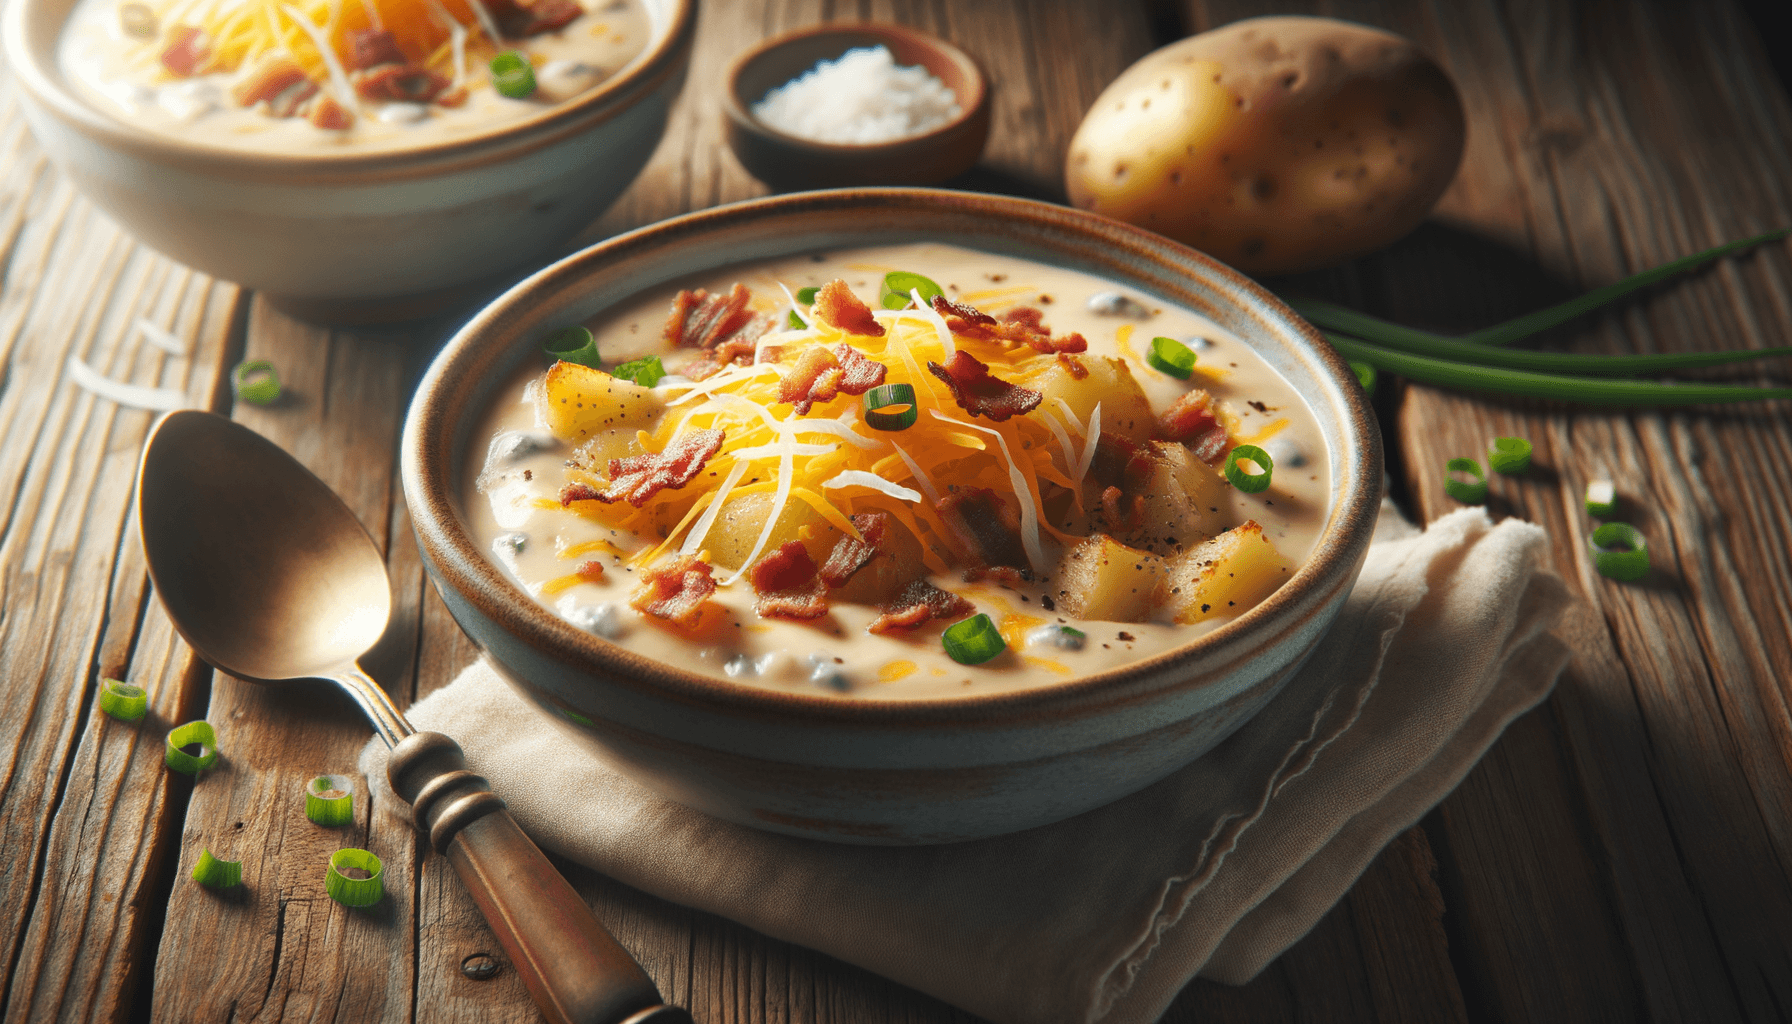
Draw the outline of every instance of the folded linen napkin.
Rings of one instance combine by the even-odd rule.
[[[1543,699],[1568,658],[1567,648],[1549,632],[1570,601],[1562,582],[1540,568],[1543,530],[1515,519],[1493,525],[1480,508],[1455,511],[1420,533],[1386,503],[1367,564],[1339,618],[1307,665],[1266,709],[1206,756],[1137,794],[1069,820],[1010,836],[938,847],[890,848],[847,846],[777,835],[719,821],[662,799],[607,766],[551,728],[482,661],[410,710],[414,724],[455,736],[525,829],[545,847],[641,889],[847,960],[1002,1024],[1135,1024],[1156,1020],[1193,976],[1242,984],[1310,929],[1342,895],[1380,849],[1451,791],[1511,719]],[[361,759],[370,784],[385,787],[384,748],[374,740]]]

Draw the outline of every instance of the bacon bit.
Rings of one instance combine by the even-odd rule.
[[[852,334],[861,336],[880,337],[885,334],[885,328],[877,322],[871,311],[850,289],[842,279],[834,279],[820,289],[812,306],[815,315],[834,327]]]
[[[891,516],[883,512],[868,512],[854,515],[851,520],[860,533],[862,541],[845,535],[839,539],[819,571],[821,577],[830,588],[844,587],[853,576],[867,565],[879,554],[886,552]]]
[[[195,76],[211,56],[211,40],[199,27],[187,25],[175,25],[170,28],[165,38],[166,42],[159,59],[164,68],[174,75],[185,78]]]
[[[933,297],[932,306],[946,321],[949,330],[956,334],[984,340],[1000,340],[1012,344],[1025,345],[1045,354],[1081,352],[1087,350],[1087,342],[1079,333],[1073,333],[1061,339],[1053,339],[1049,328],[1042,325],[1043,312],[1031,307],[1019,307],[1008,312],[999,320],[971,306],[950,301],[943,296]]]
[[[1087,378],[1090,372],[1081,360],[1075,358],[1071,355],[1060,352],[1057,356],[1057,360],[1065,369],[1074,380],[1082,380]]]
[[[370,28],[362,30],[350,32],[348,39],[351,52],[351,70],[365,70],[385,64],[407,64],[407,59],[399,47],[396,37],[392,32],[380,29]]]
[[[737,282],[726,296],[712,295],[705,290],[681,290],[674,300],[662,337],[671,347],[695,347],[718,350],[681,368],[683,374],[695,380],[702,380],[730,364],[744,364],[750,360],[758,339],[772,327],[774,322],[747,309],[750,292]]]
[[[248,107],[263,101],[272,101],[293,86],[309,80],[302,67],[289,56],[276,54],[258,63],[245,78],[232,87],[231,94],[239,106]]]
[[[582,562],[575,570],[576,575],[587,581],[596,581],[604,577],[605,569],[601,562],[595,559]]]
[[[760,559],[749,572],[749,579],[757,596],[755,611],[762,617],[801,619],[817,618],[827,613],[826,583],[817,573],[817,567],[801,541],[790,541]]]
[[[1101,494],[1102,507],[1108,526],[1130,530],[1137,530],[1143,523],[1143,495],[1132,495],[1130,506],[1123,511],[1121,503],[1126,497],[1118,486],[1107,486]]]
[[[989,579],[1008,589],[1015,589],[1034,579],[1030,568],[1018,568],[1007,566],[999,566],[979,569],[967,568],[963,574],[966,583]]]
[[[975,610],[975,606],[963,597],[940,589],[923,578],[907,584],[894,600],[877,606],[882,614],[868,626],[868,632],[879,634],[915,628],[934,618],[952,618],[967,615]]]
[[[1021,540],[1018,514],[995,491],[985,488],[969,488],[946,495],[936,505],[936,511],[954,536],[973,571],[1004,565],[1020,567],[1029,565]]]
[[[520,4],[514,0],[483,0],[496,22],[502,35],[508,38],[521,38],[560,29],[585,13],[584,8],[573,0],[538,0],[530,4]]]
[[[457,108],[463,105],[468,97],[468,90],[464,87],[454,87],[438,95],[434,101],[436,105],[447,108]]]
[[[317,128],[327,130],[345,130],[354,124],[354,114],[345,108],[331,96],[326,94],[318,97],[312,104],[308,116],[310,123]]]
[[[681,436],[661,452],[609,460],[610,482],[602,493],[596,495],[597,500],[609,503],[625,500],[638,508],[660,490],[682,487],[695,477],[722,446],[726,432],[718,429],[700,429]]]
[[[574,483],[564,486],[559,495],[559,502],[562,507],[568,507],[576,501],[603,500],[601,492],[587,484],[581,483]]]
[[[1229,439],[1214,410],[1211,397],[1205,390],[1195,389],[1186,393],[1158,418],[1155,437],[1160,440],[1183,443],[1189,447],[1197,457],[1211,463],[1224,454]]]
[[[747,326],[730,338],[680,368],[680,372],[693,380],[701,381],[731,365],[746,365],[752,362],[758,339],[770,329],[772,321],[762,317],[755,317]]]
[[[961,349],[955,351],[944,366],[931,360],[927,363],[928,369],[949,387],[957,404],[972,416],[985,416],[996,422],[1004,421],[1014,415],[1027,413],[1040,403],[1043,394],[1004,381],[990,374],[987,365]]]
[[[639,575],[642,586],[630,600],[630,606],[638,611],[685,626],[693,626],[701,614],[703,604],[716,590],[712,566],[693,555],[682,555],[662,567],[643,569]]]
[[[356,90],[361,97],[370,101],[394,101],[428,104],[450,87],[451,80],[441,75],[423,68],[405,65],[386,64],[369,71],[356,72],[353,77]]]
[[[887,365],[865,356],[850,345],[843,343],[835,346],[834,354],[842,370],[842,376],[838,386],[841,393],[857,396],[883,384],[887,375]]]
[[[319,91],[317,84],[307,79],[291,86],[268,102],[266,106],[269,115],[278,118],[296,117],[305,106]]]
[[[849,345],[842,343],[830,351],[819,346],[805,350],[791,371],[782,378],[779,386],[778,401],[792,404],[797,415],[807,414],[813,405],[830,401],[839,394],[861,395],[883,383],[887,373],[887,366],[864,356]]]
[[[1091,461],[1088,478],[1105,487],[1112,485],[1127,489],[1141,485],[1148,481],[1154,468],[1152,449],[1134,443],[1123,435],[1103,433],[1098,441],[1095,454]]]

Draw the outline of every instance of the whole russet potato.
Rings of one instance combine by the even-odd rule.
[[[1448,186],[1460,161],[1465,137],[1464,110],[1450,77],[1410,41],[1380,30],[1327,18],[1280,16],[1239,21],[1164,47],[1135,63],[1102,93],[1072,139],[1065,174],[1072,204],[1162,233],[1252,274],[1282,274],[1328,266],[1387,245],[1417,226]]]

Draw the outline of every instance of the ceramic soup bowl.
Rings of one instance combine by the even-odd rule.
[[[471,320],[435,359],[410,410],[402,442],[402,481],[426,564],[449,610],[518,691],[542,708],[541,728],[567,729],[597,755],[670,799],[745,825],[803,836],[861,844],[922,844],[966,840],[1036,827],[1105,804],[1156,781],[1208,750],[1266,704],[1312,650],[1345,600],[1368,548],[1383,479],[1379,433],[1351,371],[1310,326],[1245,276],[1161,236],[1079,211],[1019,199],[920,189],[865,189],[795,194],[711,209],[624,234],[563,260],[519,284]],[[1058,684],[987,695],[905,701],[756,688],[658,662],[578,629],[535,601],[486,555],[466,524],[461,498],[470,448],[483,452],[482,415],[525,361],[541,359],[537,342],[554,327],[590,318],[630,296],[710,268],[813,251],[931,240],[1083,271],[1205,315],[1252,346],[1311,405],[1332,469],[1329,508],[1316,548],[1290,579],[1256,608],[1168,653]]]

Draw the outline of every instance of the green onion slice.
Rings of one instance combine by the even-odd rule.
[[[233,391],[238,398],[255,405],[268,405],[277,400],[282,392],[276,370],[271,362],[264,360],[251,360],[240,363],[233,369],[231,378]]]
[[[167,734],[165,749],[165,765],[171,769],[190,775],[195,775],[213,765],[217,761],[216,734],[209,722],[198,720],[178,726]],[[182,748],[196,744],[200,746],[200,754],[196,756],[187,752]]]
[[[1635,581],[1648,574],[1650,566],[1647,544],[1641,533],[1628,523],[1608,522],[1593,531],[1590,542],[1595,568],[1601,575],[1621,581]]]
[[[142,687],[115,679],[102,678],[98,704],[102,712],[120,721],[133,722],[141,720],[147,712],[148,704],[146,692]]]
[[[336,851],[329,860],[325,882],[326,893],[341,904],[351,907],[364,907],[378,902],[383,897],[382,863],[379,857],[365,850],[354,848],[344,848]],[[368,878],[347,878],[342,872],[351,869],[366,871]]]
[[[305,789],[305,812],[308,819],[317,824],[328,827],[352,823],[354,783],[352,779],[339,775],[321,775],[308,780]]]
[[[650,355],[643,358],[623,363],[615,367],[611,372],[614,377],[629,380],[642,387],[652,387],[667,375],[660,358],[656,355]]]
[[[787,328],[791,330],[800,330],[805,329],[808,325],[803,321],[801,317],[795,310],[790,310],[787,316]]]
[[[816,300],[820,289],[816,286],[811,286],[798,289],[795,294],[797,301],[807,305],[812,305]]]
[[[531,63],[525,55],[515,50],[500,52],[490,60],[489,68],[494,87],[501,95],[514,99],[526,98],[536,90],[536,83]]]
[[[943,291],[937,283],[922,275],[905,272],[893,272],[885,275],[880,294],[880,304],[884,309],[901,310],[911,303],[911,292],[918,291],[922,300],[930,302],[933,298],[943,295]]]
[[[1608,479],[1589,481],[1585,493],[1585,508],[1589,515],[1600,518],[1609,518],[1616,513],[1616,494],[1614,484]]]
[[[904,383],[882,385],[872,389],[862,397],[866,425],[879,431],[901,431],[909,428],[917,421],[918,413],[915,390],[912,385]]]
[[[1245,493],[1257,493],[1265,490],[1270,486],[1274,465],[1270,456],[1262,449],[1256,446],[1246,444],[1235,447],[1228,455],[1223,466],[1223,473],[1236,489]],[[1251,461],[1261,469],[1261,473],[1249,473],[1238,463],[1242,460]]]
[[[987,662],[1002,653],[1006,645],[996,626],[987,614],[980,613],[947,627],[942,636],[943,646],[949,657],[962,664],[973,665]]]
[[[1507,475],[1517,475],[1526,472],[1530,467],[1533,450],[1532,444],[1526,439],[1514,437],[1500,437],[1495,439],[1489,451],[1489,466],[1496,472]]]
[[[1147,355],[1147,363],[1153,368],[1172,377],[1185,380],[1190,377],[1198,357],[1193,349],[1177,340],[1160,336],[1152,339]]]
[[[542,348],[548,355],[558,360],[575,363],[597,369],[600,364],[598,349],[591,331],[582,325],[574,325],[559,329],[548,335],[542,342]]]
[[[1468,458],[1453,458],[1446,463],[1444,486],[1446,493],[1456,500],[1465,504],[1478,504],[1485,501],[1488,490],[1486,478],[1478,462]],[[1474,479],[1467,480],[1457,477],[1457,473],[1472,474]]]
[[[1376,369],[1372,364],[1360,361],[1351,361],[1349,365],[1356,375],[1360,385],[1367,396],[1372,398],[1375,393],[1378,377]]]
[[[213,889],[224,889],[236,887],[241,884],[242,870],[241,861],[225,861],[218,859],[207,849],[203,849],[194,867],[191,876],[196,882]]]

